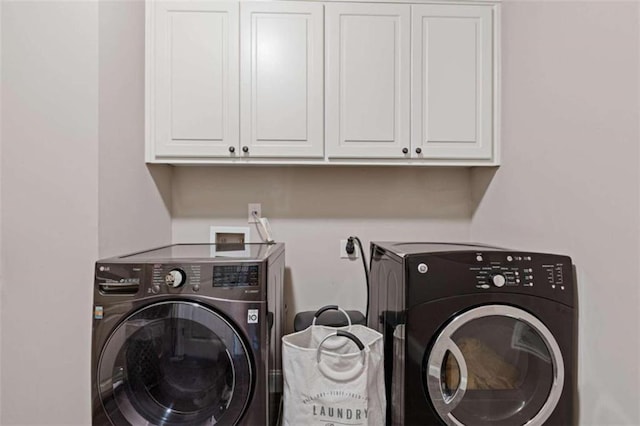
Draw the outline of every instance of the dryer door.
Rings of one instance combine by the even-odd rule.
[[[229,322],[212,310],[197,303],[170,301],[150,305],[139,310],[130,316],[117,327],[104,346],[98,366],[99,393],[106,412],[115,425],[210,425],[218,423],[233,424],[240,418],[248,402],[253,380],[250,357],[242,338]]]
[[[445,423],[452,425],[496,426],[501,425],[541,425],[551,414],[561,396],[564,380],[564,371],[562,355],[558,345],[552,334],[544,324],[528,312],[507,305],[488,305],[472,309],[454,318],[442,329],[424,360],[424,383],[434,409]]]

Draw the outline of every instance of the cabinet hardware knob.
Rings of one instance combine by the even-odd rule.
[[[408,147],[407,149],[406,147],[402,149],[402,151],[405,155],[406,154],[409,152]]]
[[[242,149],[243,152],[246,153],[250,150],[249,149],[247,146],[243,146]]]
[[[415,149],[415,152],[418,154],[420,154],[422,151],[423,150],[419,147]]]
[[[230,145],[228,149],[230,153],[234,153],[235,151],[235,147],[231,146]]]

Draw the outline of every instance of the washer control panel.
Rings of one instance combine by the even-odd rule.
[[[140,285],[142,294],[151,296],[156,295],[185,295],[218,297],[226,299],[259,300],[265,290],[261,284],[264,279],[265,272],[260,263],[242,262],[202,262],[200,263],[159,263],[143,265],[148,268],[147,279]]]
[[[182,265],[158,264],[153,266],[153,284],[162,287],[178,288],[184,286],[199,286],[203,285],[203,281],[207,281],[209,286],[217,288],[255,287],[259,286],[260,280],[260,266],[256,264],[192,264]]]
[[[130,264],[116,262],[112,263],[97,263],[95,273],[95,291],[101,296],[120,297],[127,296],[132,297],[179,296],[209,297],[227,300],[257,301],[264,300],[267,290],[266,286],[267,262],[253,261],[224,261],[208,262],[182,262]]]

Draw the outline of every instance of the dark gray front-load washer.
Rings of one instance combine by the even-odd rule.
[[[383,332],[385,345],[385,367],[389,421],[396,425],[532,426],[543,425],[572,425],[576,423],[574,411],[577,337],[576,294],[572,261],[567,256],[506,250],[487,246],[428,243],[371,243],[371,277],[369,326]]]
[[[137,426],[142,425],[203,426],[218,425],[275,425],[282,388],[280,346],[284,313],[282,297],[284,264],[284,244],[233,245],[179,244],[96,262],[95,269],[92,363],[92,405],[93,425]]]

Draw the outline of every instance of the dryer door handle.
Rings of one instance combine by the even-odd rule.
[[[428,368],[428,385],[432,395],[436,394],[435,391],[443,398],[434,399],[433,397],[432,402],[436,407],[438,412],[442,414],[448,414],[461,402],[464,397],[467,388],[468,378],[468,372],[466,362],[462,353],[458,346],[447,336],[445,339],[438,339],[432,350],[431,363]],[[458,385],[453,395],[446,395],[443,380],[442,368],[443,368],[447,353],[450,353],[454,358],[457,364],[460,377]]]

